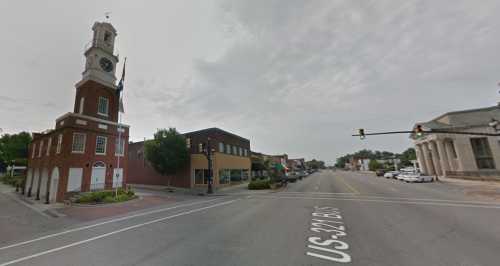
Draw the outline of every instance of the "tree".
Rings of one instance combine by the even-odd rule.
[[[409,148],[403,152],[399,157],[403,166],[411,166],[412,164],[411,160],[416,160],[416,152],[414,148]]]
[[[370,171],[374,171],[381,168],[381,164],[376,160],[375,159],[371,159],[369,163],[369,169]]]
[[[4,134],[0,139],[0,164],[10,165],[14,160],[16,164],[20,164],[24,165],[27,163],[28,151],[28,146],[32,139],[31,134],[27,132],[21,132],[17,134]]]
[[[167,129],[159,129],[154,135],[154,139],[145,142],[145,152],[146,158],[151,164],[156,171],[163,175],[169,175],[174,174],[179,170],[186,166],[189,161],[189,155],[185,137],[177,132],[175,128],[171,128]]]

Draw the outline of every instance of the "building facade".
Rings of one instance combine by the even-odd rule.
[[[207,157],[199,150],[199,143],[206,143],[209,138],[211,143],[209,147],[213,152],[212,162],[213,176],[213,183],[214,187],[228,186],[232,183],[237,183],[250,179],[251,162],[250,141],[247,139],[218,128],[210,128],[183,134],[186,138],[190,159],[189,163],[185,168],[178,171],[175,175],[167,176],[163,176],[154,170],[145,157],[144,152],[144,142],[131,143],[128,161],[130,170],[129,175],[129,182],[134,184],[170,186],[188,188],[200,188],[207,187],[209,174]]]
[[[457,134],[431,133],[426,133],[422,137],[418,137],[414,134],[411,135],[415,145],[418,163],[422,172],[429,175],[463,178],[493,180],[500,180],[500,145],[499,138],[494,136],[461,135]],[[419,123],[424,131],[431,130],[443,130],[461,132],[490,133],[498,133],[500,116],[500,106],[493,106],[493,107],[451,112],[442,115],[428,122],[423,123]]]
[[[129,126],[119,123],[119,95],[116,89],[115,69],[118,59],[114,52],[114,43],[117,33],[115,29],[111,24],[104,22],[96,22],[93,27],[93,38],[85,50],[86,63],[82,78],[76,85],[76,93],[73,112],[67,113],[56,119],[55,128],[41,133],[35,133],[29,147],[28,168],[25,189],[25,195],[49,202],[62,201],[70,195],[77,192],[112,188],[124,186],[127,175],[127,159]]]

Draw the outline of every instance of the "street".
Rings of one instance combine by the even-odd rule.
[[[500,202],[483,200],[479,201],[464,194],[461,187],[445,183],[408,184],[395,180],[375,177],[371,174],[326,170],[322,170],[279,191],[237,191],[211,197],[193,197],[179,202],[167,204],[139,212],[40,233],[35,237],[18,239],[0,246],[0,266],[11,265],[241,265],[468,265],[498,265],[500,245]]]

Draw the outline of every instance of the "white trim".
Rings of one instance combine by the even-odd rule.
[[[35,158],[36,150],[36,146],[37,148],[36,143],[33,143],[32,148],[32,159]]]
[[[63,138],[63,134],[59,134],[58,136],[58,140],[56,150],[56,154],[60,154],[61,153],[62,143]]]
[[[116,126],[124,127],[128,128],[131,126],[123,124],[98,118],[85,115],[81,114],[73,113],[69,112],[65,114],[56,119],[56,122],[59,122],[61,120],[71,116],[75,117],[84,118],[92,121],[106,124]]]
[[[49,156],[50,155],[50,151],[52,144],[52,138],[51,136],[48,140],[46,154],[46,156]]]
[[[79,113],[82,114],[83,114],[84,109],[84,105],[85,97],[81,97],[80,99],[79,108]]]
[[[75,123],[79,125],[87,125],[87,121],[79,119],[76,119]]]
[[[38,157],[39,159],[42,155],[42,152],[44,144],[44,141],[42,140],[41,139],[38,153]]]

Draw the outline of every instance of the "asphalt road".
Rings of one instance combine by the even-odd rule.
[[[47,232],[39,239],[22,239],[0,246],[0,266],[11,265],[254,265],[463,265],[500,265],[500,202],[478,202],[466,197],[458,187],[442,183],[408,184],[364,174],[343,172],[323,171],[292,184],[280,192],[234,193],[216,197],[197,197],[181,202],[142,212],[78,226]]]

